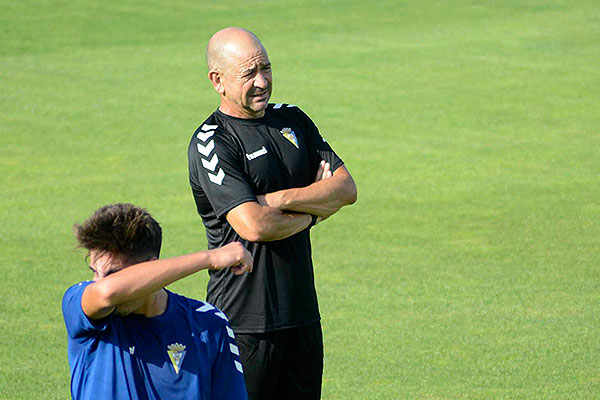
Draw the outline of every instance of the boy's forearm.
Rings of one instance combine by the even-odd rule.
[[[121,304],[144,297],[186,276],[210,266],[210,253],[206,251],[172,258],[149,261],[127,267],[101,279],[86,287],[82,296],[82,309],[87,316],[93,319],[103,318],[111,313],[115,307]]]
[[[219,269],[230,268],[230,272],[236,275],[252,271],[253,260],[251,255],[240,242],[233,242],[219,248],[161,260],[153,260],[134,265],[128,266],[114,273],[99,279],[85,288],[82,297],[82,307],[85,314],[92,319],[102,318],[110,314],[118,305],[147,296],[180,279],[204,269]]]
[[[164,259],[159,259],[145,262],[125,268],[101,280],[97,284],[105,286],[104,290],[109,294],[108,299],[111,306],[117,305],[129,301],[146,296],[182,278],[191,274],[210,267],[210,251],[204,251],[186,255]]]

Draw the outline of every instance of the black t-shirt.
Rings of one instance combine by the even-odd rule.
[[[207,300],[225,312],[233,328],[239,333],[263,332],[306,325],[320,320],[314,282],[309,229],[282,240],[267,242],[250,242],[241,238],[224,217],[230,210],[243,203],[256,200],[256,196],[284,189],[309,186],[313,182],[321,160],[329,161],[332,172],[344,163],[321,136],[313,122],[298,107],[284,104],[269,104],[264,117],[257,119],[242,119],[228,116],[217,110],[194,132],[188,151],[190,183],[198,211],[205,226],[210,249],[235,241],[241,241],[254,257],[253,273],[236,276],[228,271],[211,271],[207,292]]]

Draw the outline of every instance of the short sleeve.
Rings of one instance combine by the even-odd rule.
[[[311,160],[311,165],[318,165],[322,159],[330,163],[330,170],[333,172],[345,163],[340,158],[333,150],[327,141],[323,138],[314,122],[301,110],[298,107],[297,110],[300,114],[304,122],[306,137],[309,153]]]
[[[224,132],[215,125],[208,125],[204,124],[195,133],[190,143],[188,155],[190,178],[190,183],[194,192],[202,192],[208,199],[217,216],[221,217],[236,206],[249,201],[256,201],[256,197],[253,189],[244,170],[244,163],[241,158],[241,154],[232,140],[225,137]]]
[[[68,335],[72,338],[77,339],[85,336],[91,332],[98,331],[104,331],[112,317],[112,314],[104,318],[97,320],[90,320],[85,314],[82,308],[81,303],[82,296],[85,289],[93,281],[81,282],[69,288],[65,293],[62,300],[62,311]]]
[[[212,367],[211,392],[210,400],[225,399],[247,399],[247,395],[243,373],[243,368],[239,356],[239,348],[236,343],[234,332],[227,322],[223,321],[221,329],[220,341],[217,355]]]

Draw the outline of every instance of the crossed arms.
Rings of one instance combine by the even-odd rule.
[[[258,202],[246,202],[230,210],[226,216],[227,220],[238,234],[244,239],[255,242],[260,241],[271,241],[283,239],[293,235],[307,228],[311,223],[313,214],[321,220],[327,218],[336,212],[342,207],[354,203],[357,197],[357,190],[353,178],[345,167],[341,166],[332,173],[328,163],[322,160],[314,182],[307,187],[289,189],[278,191],[264,195],[257,196]]]

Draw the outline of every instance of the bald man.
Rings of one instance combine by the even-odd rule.
[[[311,253],[310,228],[329,217],[342,207],[356,201],[356,186],[344,164],[322,137],[312,120],[296,106],[281,103],[269,104],[272,88],[271,64],[265,49],[256,35],[242,28],[226,28],[214,34],[207,46],[208,77],[220,98],[220,106],[195,131],[188,150],[190,183],[198,211],[205,226],[209,248],[215,248],[234,241],[241,241],[254,257],[254,273],[239,276],[227,271],[210,271],[207,299],[226,313],[237,336],[249,399],[320,399],[323,364],[323,344]]]

